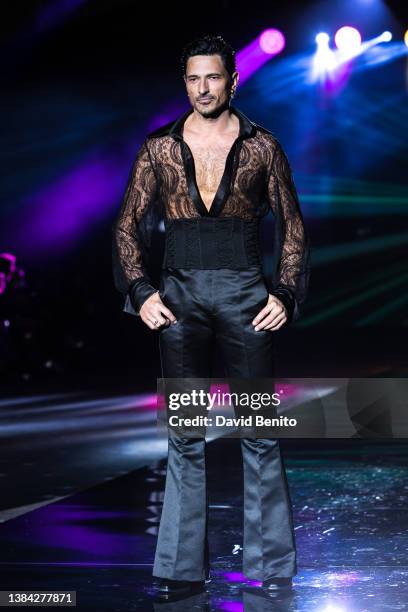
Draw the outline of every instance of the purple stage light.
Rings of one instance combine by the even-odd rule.
[[[237,64],[237,69],[239,73],[239,83],[241,85],[270,59],[272,55],[276,55],[281,52],[285,45],[285,39],[283,35],[279,30],[270,29],[264,31],[248,45],[239,51],[236,56]],[[270,32],[276,32],[272,37]]]
[[[187,103],[184,101],[177,100],[173,101],[169,101],[166,105],[162,107],[161,111],[152,116],[148,122],[146,126],[147,131],[149,132],[157,129],[169,122],[174,120],[178,115],[184,113],[187,109]]]
[[[336,46],[339,50],[343,52],[352,53],[356,52],[359,48],[362,40],[359,32],[357,29],[350,26],[344,26],[337,31],[334,38]]]
[[[222,572],[222,577],[229,582],[241,582],[246,584],[247,585],[256,587],[261,586],[262,582],[260,581],[253,580],[248,578],[241,572]]]
[[[244,605],[242,602],[236,601],[224,601],[218,604],[219,609],[224,611],[225,612],[244,612]]]
[[[98,218],[102,218],[105,211],[110,210],[113,202],[118,206],[126,181],[127,168],[119,156],[105,155],[100,152],[94,152],[51,184],[45,186],[40,190],[26,199],[25,223],[13,227],[15,247],[26,253],[28,252],[40,254],[62,251],[73,246],[77,240],[92,228]]]
[[[209,394],[214,394],[218,392],[219,391],[221,395],[222,394],[226,393],[230,393],[230,387],[228,383],[217,383],[212,385],[211,384]]]
[[[40,33],[49,29],[57,25],[80,6],[86,2],[86,0],[57,0],[50,3],[39,12],[34,27],[34,31]]]
[[[270,28],[262,32],[262,33],[259,39],[259,44],[263,52],[267,54],[273,55],[278,53],[282,51],[285,46],[285,40],[284,36],[282,32],[274,28]]]
[[[16,256],[10,253],[4,252],[0,254],[0,261],[1,263],[5,263],[8,270],[6,278],[7,281],[10,281],[13,275],[16,271]]]
[[[245,575],[241,572],[223,572],[222,574],[225,579],[230,582],[242,582],[247,580]]]
[[[17,266],[17,260],[16,256],[10,253],[4,252],[0,254],[0,295],[6,291],[7,286],[13,282],[15,287],[20,285],[24,281],[25,273],[22,269]]]
[[[146,396],[145,396],[143,405],[145,409],[146,408],[150,410],[156,410],[158,406],[158,397],[157,395],[152,393]]]

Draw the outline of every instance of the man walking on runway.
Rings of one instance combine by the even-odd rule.
[[[307,292],[310,270],[310,248],[288,159],[279,141],[269,130],[254,123],[230,103],[238,84],[234,50],[219,36],[206,36],[185,46],[182,57],[182,71],[191,108],[178,118],[147,135],[136,156],[118,217],[113,228],[113,269],[116,286],[126,299],[124,310],[139,316],[150,329],[158,331],[163,378],[184,378],[210,377],[215,346],[222,352],[227,377],[246,378],[273,377],[274,333],[298,318]],[[154,563],[153,574],[162,593],[188,592],[203,586],[209,574],[208,525],[208,500],[206,480],[206,439],[176,436],[170,430],[165,493]],[[249,578],[262,581],[263,589],[274,590],[290,586],[297,571],[295,541],[289,492],[278,440],[267,438],[241,438],[244,469],[244,507],[243,570]],[[164,217],[166,241],[159,288],[152,285],[147,269],[151,232],[161,210]],[[263,273],[260,245],[260,221],[271,209],[274,218],[272,241],[274,268],[270,276]]]

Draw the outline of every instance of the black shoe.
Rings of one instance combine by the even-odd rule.
[[[279,591],[285,589],[291,589],[293,585],[291,577],[272,577],[262,582],[262,587],[265,591],[270,592]]]
[[[205,581],[196,581],[174,580],[162,578],[155,578],[155,582],[154,585],[156,590],[160,596],[169,596],[191,594],[199,592],[205,589]]]

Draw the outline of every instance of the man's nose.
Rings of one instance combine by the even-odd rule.
[[[209,89],[208,87],[208,83],[206,82],[201,82],[199,86],[199,91],[200,95],[207,93],[208,93]]]

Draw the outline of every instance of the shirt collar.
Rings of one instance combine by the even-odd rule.
[[[229,107],[230,111],[238,117],[240,124],[239,138],[242,139],[248,138],[255,135],[256,131],[256,124],[251,121],[239,110],[235,106],[230,105]],[[176,120],[170,129],[169,133],[174,139],[179,140],[183,140],[182,131],[184,123],[188,116],[195,110],[191,107]]]

